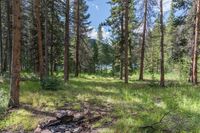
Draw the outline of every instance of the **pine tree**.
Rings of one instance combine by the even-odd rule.
[[[64,80],[65,82],[69,80],[69,58],[70,60],[69,55],[70,39],[69,32],[70,34],[70,30],[69,28],[70,24],[69,20],[70,22],[69,18],[70,20],[70,0],[66,0],[66,17],[65,22],[66,20],[65,25],[65,30],[66,28],[65,33],[65,45],[64,60]]]
[[[88,6],[85,0],[78,0],[74,1],[74,27],[75,43],[75,56],[74,54],[75,60],[75,76],[77,77],[81,71],[83,69],[87,69],[88,66],[90,66],[90,62],[92,54],[90,52],[91,50],[88,45],[89,37],[88,38],[88,33],[91,32],[90,23],[92,23],[88,20],[90,16],[91,15],[87,13],[88,9]],[[78,5],[77,3],[78,1]]]
[[[147,12],[148,6],[148,0],[144,0],[144,6],[145,4],[144,9],[144,15],[143,28],[142,39],[141,54],[141,58],[140,69],[140,73],[139,80],[143,80],[144,70],[144,59],[145,47],[146,37],[147,23],[147,14],[148,10]]]
[[[125,68],[125,73],[124,71],[125,75],[125,83],[128,83],[129,70],[128,69],[129,64],[128,57],[129,42],[128,39],[129,41],[129,24],[128,26],[129,20],[129,10],[130,2],[129,0],[125,0],[124,4],[125,10],[125,38],[124,36],[125,42],[125,64],[124,62]]]
[[[78,77],[80,69],[80,63],[79,56],[80,42],[80,0],[75,0],[74,7],[75,5],[75,19],[76,27],[75,25],[76,29],[76,39],[75,54],[76,52],[75,57],[75,77]]]
[[[7,60],[5,63],[5,68],[4,68],[6,72],[6,69],[10,70],[9,71],[10,74],[11,70],[11,65],[12,55],[11,57],[12,53],[12,36],[11,34],[12,30],[11,32],[12,27],[11,20],[11,3],[9,0],[5,3],[7,3],[7,58],[6,56]]]
[[[148,29],[150,26],[151,22],[155,15],[155,9],[154,9],[157,4],[156,0],[144,0],[144,3],[143,1],[140,11],[141,9],[144,10],[140,12],[143,12],[142,24],[143,24],[142,40],[141,48],[140,61],[140,69],[139,80],[144,80],[144,65],[145,53],[146,41],[146,37],[148,30]]]
[[[112,37],[112,44],[115,50],[115,57],[114,66],[115,70],[120,72],[120,79],[122,80],[125,75],[125,33],[125,14],[124,1],[111,1],[108,3],[112,6],[111,11],[111,15],[107,20],[107,24],[111,27]],[[134,5],[134,1],[130,0],[132,1],[129,1],[129,10],[128,19],[129,17],[128,24],[128,29],[129,27],[128,33],[129,37],[128,38],[128,71],[129,73],[129,68],[132,69],[132,58],[133,60],[132,48],[135,42],[133,40],[135,35],[133,32],[136,27],[135,24],[135,19],[134,10],[135,12]]]
[[[44,0],[45,7],[44,10],[44,17],[45,21],[44,26],[45,24],[44,28],[45,26],[44,37],[45,35],[44,42],[45,46],[44,44],[45,50],[45,70],[44,68],[45,77],[48,77],[49,75],[49,59],[48,54],[49,56],[48,51],[48,47],[49,49],[48,42],[48,4],[47,0]]]
[[[38,44],[38,48],[39,60],[39,68],[40,80],[43,80],[44,72],[44,65],[43,52],[42,37],[41,21],[40,17],[41,9],[40,11],[41,5],[41,4],[40,0],[34,0],[35,4],[34,2],[35,6],[34,4],[35,8],[34,7],[35,11],[35,15],[37,32],[38,43],[37,41]]]
[[[198,49],[199,35],[199,31],[200,15],[200,0],[197,0],[196,7],[196,15],[195,28],[195,32],[194,45],[193,54],[192,69],[192,80],[193,84],[198,84],[198,70],[197,66],[198,68],[197,62],[198,64]]]
[[[93,53],[92,60],[92,72],[96,73],[97,69],[99,66],[99,40],[98,43],[95,39],[92,44],[92,49]]]
[[[146,48],[146,52],[145,53],[148,58],[145,58],[145,63],[148,63],[149,65],[145,67],[145,70],[147,70],[151,73],[152,79],[153,81],[155,77],[155,74],[159,73],[160,69],[160,39],[159,41],[160,35],[160,24],[159,19],[158,17],[155,21],[155,23],[153,27],[152,26],[152,30],[150,30],[148,34],[147,39],[148,44]]]
[[[2,1],[0,1],[0,74],[2,74],[3,62],[3,49],[2,36],[2,12],[1,14],[2,10]]]
[[[10,96],[9,107],[18,107],[19,105],[19,91],[20,75],[21,65],[20,61],[21,41],[21,11],[20,7],[21,5],[21,1],[19,0],[13,0],[12,3],[13,21],[13,41],[12,58],[11,76],[10,91]]]
[[[172,0],[171,5],[170,12],[168,20],[166,24],[166,25],[165,29],[166,27],[165,34],[166,32],[165,39],[165,61],[166,63],[165,68],[166,72],[173,71],[175,65],[173,65],[182,59],[179,59],[180,56],[177,55],[177,53],[179,54],[178,50],[181,51],[181,48],[178,46],[182,46],[179,44],[177,44],[177,35],[178,31],[176,23],[175,24],[176,20],[175,13],[174,3]]]
[[[161,35],[160,42],[160,86],[163,87],[165,86],[165,79],[164,75],[165,77],[164,59],[164,30],[163,15],[163,0],[160,0],[160,31]]]

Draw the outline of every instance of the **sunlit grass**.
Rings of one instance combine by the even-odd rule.
[[[0,120],[1,118],[4,114],[6,110],[8,103],[8,85],[5,81],[2,80],[1,84],[0,82]]]
[[[198,87],[193,87],[192,85],[184,83],[180,84],[175,82],[171,82],[167,88],[161,88],[156,84],[152,85],[151,81],[137,81],[136,78],[132,77],[131,81],[127,86],[123,82],[117,79],[119,78],[105,77],[85,74],[81,74],[79,78],[73,78],[66,84],[63,83],[63,88],[57,91],[49,91],[41,90],[39,82],[35,81],[25,81],[21,83],[21,95],[20,99],[21,103],[30,105],[35,108],[40,110],[52,112],[59,108],[66,106],[66,104],[71,104],[70,107],[75,110],[81,110],[82,104],[86,102],[93,106],[104,107],[111,104],[112,110],[109,116],[94,124],[93,127],[101,127],[105,121],[113,120],[113,125],[102,129],[102,132],[106,132],[110,133],[115,132],[141,132],[140,127],[158,122],[162,118],[165,113],[170,112],[170,115],[166,117],[165,123],[161,123],[156,127],[158,132],[167,122],[167,128],[173,130],[174,132],[178,130],[185,132],[199,131],[200,129],[200,109],[200,91]],[[0,122],[0,128],[8,128],[12,127],[16,129],[22,125],[25,130],[33,130],[41,118],[33,115],[32,113],[26,110],[19,110],[11,113]],[[176,118],[184,127],[179,125],[173,121],[174,115]],[[30,126],[29,118],[34,120],[34,124]],[[177,77],[169,74],[168,78],[172,77],[175,78]],[[6,94],[7,95],[8,90],[5,86]],[[19,118],[17,114],[24,116]],[[172,129],[175,124],[176,128]],[[20,124],[17,122],[22,121]],[[148,77],[148,75],[144,77]]]
[[[5,127],[12,130],[13,131],[17,130],[21,130],[25,129],[26,131],[30,131],[34,129],[42,119],[41,116],[39,116],[35,115],[30,112],[27,111],[23,109],[19,109],[19,110],[14,111],[10,114],[4,119],[1,121],[0,122],[0,129],[4,129]]]

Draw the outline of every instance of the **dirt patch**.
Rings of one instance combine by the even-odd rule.
[[[105,117],[107,117],[110,113],[111,110],[108,110],[111,108],[103,107],[96,107],[90,108],[92,107],[88,105],[83,107],[85,108],[83,109],[78,111],[72,110],[59,110],[56,112],[55,113],[55,117],[44,122],[38,125],[37,129],[33,132],[36,133],[94,133],[98,131],[96,128],[94,130],[91,126]],[[106,123],[110,123],[111,125],[111,121]]]

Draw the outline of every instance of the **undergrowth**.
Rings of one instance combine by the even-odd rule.
[[[153,85],[149,80],[141,82],[132,78],[131,82],[127,85],[126,85],[121,81],[116,78],[113,78],[109,76],[105,77],[85,74],[83,74],[78,78],[73,78],[67,83],[61,82],[62,89],[59,89],[55,91],[41,89],[39,81],[25,81],[21,82],[20,103],[30,105],[34,109],[48,112],[52,112],[60,108],[68,106],[74,110],[81,110],[84,103],[87,103],[92,106],[101,107],[111,107],[112,109],[110,115],[93,125],[94,128],[101,128],[101,132],[111,133],[118,132],[125,132],[129,133],[136,132],[161,132],[165,130],[173,132],[196,132],[200,131],[200,91],[198,86],[194,87],[190,84],[177,82],[173,80],[169,80],[167,83],[167,87],[161,89],[157,84],[156,80]],[[2,118],[0,122],[0,129],[8,129],[17,130],[21,128],[28,131],[33,130],[37,125],[41,121],[46,117],[38,114],[34,114],[32,110],[21,109],[12,112]],[[0,101],[1,99],[0,111],[4,111],[6,107],[8,92],[8,88],[5,83],[1,89],[1,94]],[[102,126],[107,122],[112,122],[111,126],[106,127]]]

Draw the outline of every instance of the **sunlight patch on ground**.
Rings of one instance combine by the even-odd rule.
[[[9,128],[7,129],[11,128],[14,132],[14,130],[26,129],[24,130],[31,130],[35,128],[38,124],[41,119],[42,121],[42,118],[32,114],[32,113],[29,112],[23,109],[19,109],[21,110],[18,110],[14,112],[13,112],[7,116],[6,117],[4,120],[0,121],[0,129]]]
[[[72,78],[68,84],[63,84],[63,88],[57,91],[46,91],[40,89],[39,82],[33,81],[26,81],[21,83],[21,91],[20,96],[21,103],[30,105],[35,108],[45,111],[52,112],[59,108],[65,107],[77,110],[81,110],[84,104],[88,104],[93,107],[110,107],[112,111],[108,118],[105,118],[95,124],[94,127],[100,127],[106,121],[108,121],[114,118],[113,125],[102,129],[102,132],[106,132],[110,133],[115,132],[122,132],[126,131],[129,133],[138,132],[139,127],[152,124],[159,121],[166,112],[170,112],[170,113],[165,120],[170,129],[173,125],[177,126],[177,130],[182,129],[186,131],[186,129],[197,131],[200,129],[198,123],[200,123],[200,96],[199,89],[187,84],[182,85],[176,84],[165,88],[161,88],[157,85],[151,85],[148,80],[144,82],[136,81],[131,81],[131,84],[125,85],[121,80],[104,77],[91,75],[84,75],[82,74],[80,78]],[[1,121],[0,122],[0,127],[12,127],[14,130],[23,126],[27,130],[32,130],[38,123],[41,119],[38,115],[34,116],[33,114],[22,109],[12,112]],[[185,129],[172,120],[177,119],[182,125],[186,125]],[[163,128],[161,124],[155,128],[159,129]],[[8,89],[4,89],[7,95],[8,93]],[[29,123],[33,119],[36,123]],[[20,124],[19,121],[23,121]]]

